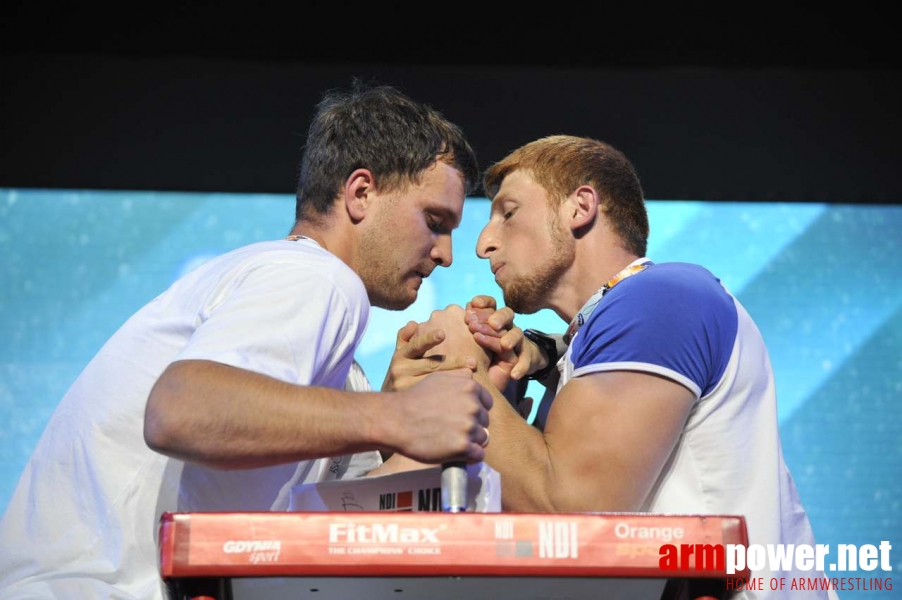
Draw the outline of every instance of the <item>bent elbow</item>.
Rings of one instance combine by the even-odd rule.
[[[179,445],[180,434],[179,430],[183,425],[185,419],[178,414],[178,408],[180,404],[174,397],[179,386],[172,378],[171,366],[161,376],[150,391],[145,407],[143,430],[144,440],[148,447],[156,452],[169,456],[176,456]]]
[[[143,434],[145,442],[150,449],[162,454],[170,455],[173,447],[173,440],[175,436],[167,420],[165,412],[160,406],[161,402],[152,391],[145,408]]]

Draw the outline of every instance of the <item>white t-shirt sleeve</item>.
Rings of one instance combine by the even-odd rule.
[[[199,316],[201,322],[176,360],[205,359],[239,367],[293,383],[342,387],[357,345],[364,332],[368,315],[368,305],[362,283],[349,271],[338,269],[326,271],[295,263],[276,263],[252,267],[237,276],[215,297],[210,299],[207,309]]]

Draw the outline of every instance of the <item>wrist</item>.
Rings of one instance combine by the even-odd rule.
[[[548,366],[550,362],[549,358],[536,342],[529,341],[530,353],[530,358],[531,374],[545,370]]]
[[[406,392],[391,391],[393,392],[374,393],[368,399],[361,399],[361,412],[364,418],[363,430],[367,445],[391,452],[399,452],[404,445],[403,436],[405,431],[403,409]]]
[[[496,382],[492,380],[492,375],[486,370],[478,369],[473,375],[473,380],[484,388],[491,394],[495,392],[501,393]]]
[[[526,338],[533,343],[540,358],[537,362],[537,369],[531,369],[531,372],[527,375],[527,379],[541,380],[546,378],[556,367],[558,359],[557,345],[554,339],[543,332],[533,329],[527,329],[522,332]]]

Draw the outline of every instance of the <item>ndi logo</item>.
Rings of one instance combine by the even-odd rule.
[[[405,491],[396,493],[392,492],[386,493],[381,493],[379,497],[379,511],[412,511],[412,491]]]
[[[407,512],[416,510],[420,512],[439,512],[442,510],[441,503],[441,487],[435,487],[433,488],[421,489],[417,491],[417,504],[415,510],[413,505],[413,491],[380,493],[379,498],[378,511],[392,511],[397,512],[402,511]]]
[[[570,559],[578,559],[578,531],[576,522],[556,521],[539,521],[539,558]]]

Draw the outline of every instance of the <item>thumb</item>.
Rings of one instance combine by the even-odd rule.
[[[418,325],[415,321],[410,321],[399,330],[396,339],[396,350],[407,344],[417,331]]]

